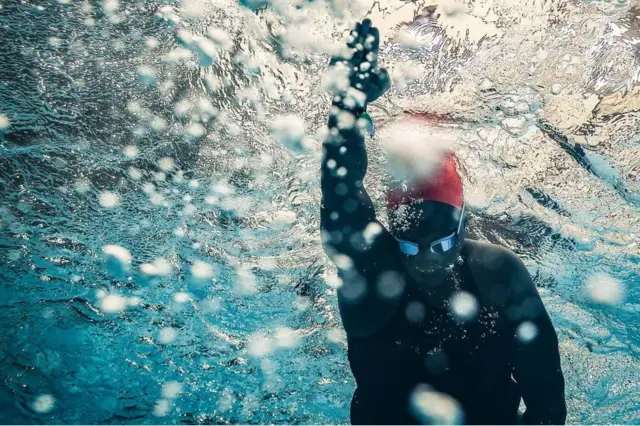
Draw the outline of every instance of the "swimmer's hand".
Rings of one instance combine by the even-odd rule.
[[[347,44],[352,54],[351,58],[335,57],[331,59],[331,66],[347,66],[349,71],[350,88],[342,97],[342,104],[349,109],[365,109],[367,104],[374,101],[384,94],[391,86],[391,81],[387,70],[383,68],[377,69],[377,62],[379,47],[379,30],[372,26],[371,20],[365,18],[361,23],[357,23],[351,32]]]

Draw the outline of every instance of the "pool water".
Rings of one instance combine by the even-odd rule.
[[[202,0],[0,1],[0,331],[0,423],[347,423],[354,384],[346,357],[346,343],[337,308],[335,270],[321,249],[319,231],[319,131],[324,126],[330,101],[326,88],[337,82],[327,71],[328,55],[340,46],[343,30],[367,14],[383,33],[380,63],[391,70],[395,88],[369,108],[379,133],[368,141],[372,156],[366,184],[383,217],[386,163],[382,157],[386,126],[406,108],[455,118],[430,124],[431,137],[453,140],[466,169],[465,188],[472,237],[504,245],[519,253],[533,276],[558,333],[567,393],[568,423],[640,423],[640,214],[640,171],[637,8],[630,2],[501,1],[441,2],[435,16],[413,19],[422,10],[415,2],[265,1]]]

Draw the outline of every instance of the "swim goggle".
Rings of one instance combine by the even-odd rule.
[[[463,205],[461,212],[457,230],[451,234],[435,241],[430,244],[430,251],[437,254],[443,254],[449,251],[455,246],[458,235],[459,236],[463,220],[465,205]],[[399,244],[400,251],[404,254],[411,256],[414,256],[418,254],[420,250],[420,246],[416,243],[409,241],[396,238]]]

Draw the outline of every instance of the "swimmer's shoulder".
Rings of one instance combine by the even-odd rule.
[[[514,293],[515,287],[525,285],[532,281],[522,261],[517,254],[508,248],[488,242],[465,239],[462,254],[464,261],[468,264],[473,280],[483,304],[487,304],[499,308],[504,308]],[[524,279],[528,283],[522,283]],[[523,274],[528,275],[523,278]]]

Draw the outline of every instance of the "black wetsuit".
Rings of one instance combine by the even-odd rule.
[[[362,135],[355,129],[340,129],[325,141],[322,168],[322,201],[321,226],[325,250],[338,265],[343,284],[339,291],[345,294],[361,291],[366,295],[351,303],[339,292],[340,310],[347,331],[349,360],[357,386],[351,405],[351,423],[356,424],[415,424],[419,422],[409,409],[409,396],[416,386],[423,383],[456,399],[464,411],[464,422],[468,424],[514,424],[522,421],[528,424],[563,424],[566,416],[564,386],[555,331],[524,266],[516,259],[515,267],[524,281],[529,281],[523,289],[510,292],[515,298],[510,304],[512,312],[507,314],[486,301],[476,285],[469,262],[458,265],[461,289],[474,295],[481,307],[475,320],[464,323],[457,321],[449,311],[433,308],[421,298],[418,286],[403,270],[397,243],[385,228],[373,239],[364,231],[370,223],[377,223],[373,206],[362,184],[367,165],[366,151]],[[390,302],[376,294],[375,283],[382,274],[391,271],[404,283],[403,292],[393,301],[395,309],[382,324],[370,333],[352,333],[346,325],[356,316],[368,315],[375,321],[377,311]],[[537,335],[533,343],[524,343],[515,338],[516,328],[524,320],[530,320],[536,327]],[[424,321],[418,322],[408,320],[407,309],[413,301],[425,307]],[[466,241],[461,254],[463,259],[473,259],[474,242]],[[527,408],[522,420],[518,419],[518,407],[522,396]],[[330,115],[329,128],[336,127],[336,118]],[[524,309],[528,302],[534,309]]]

